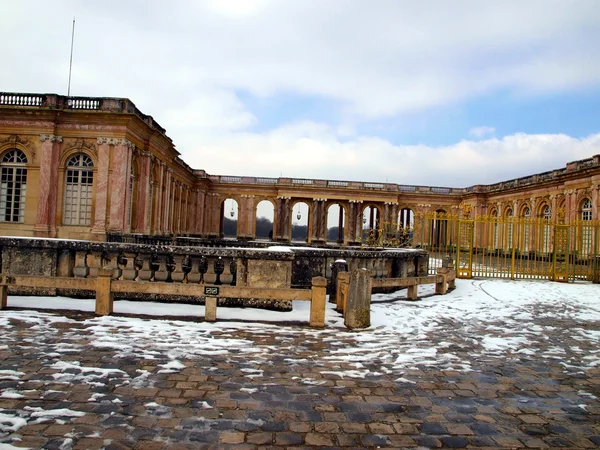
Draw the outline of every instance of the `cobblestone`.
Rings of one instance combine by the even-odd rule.
[[[173,356],[170,351],[156,350],[148,342],[146,355],[124,355],[118,346],[94,346],[87,330],[86,313],[68,313],[69,320],[49,331],[12,319],[9,327],[0,327],[2,336],[10,335],[10,344],[0,348],[0,414],[28,422],[16,430],[9,430],[9,422],[1,422],[0,443],[32,448],[98,449],[295,448],[589,448],[600,447],[600,368],[580,369],[562,365],[559,359],[538,359],[533,355],[515,355],[511,358],[491,357],[469,360],[471,371],[461,371],[435,365],[410,367],[400,373],[389,368],[383,359],[360,363],[369,369],[367,376],[351,376],[358,369],[351,359],[351,342],[334,334],[315,333],[301,327],[287,328],[289,335],[274,326],[256,336],[239,328],[214,330],[213,339],[245,339],[269,350],[269,358],[253,357],[252,352],[209,352]],[[337,340],[337,353],[348,349],[348,360],[331,362],[325,355],[334,335]],[[127,337],[128,328],[123,326],[113,331]],[[177,368],[164,368],[176,358]],[[430,337],[433,346],[439,345],[434,335]],[[469,347],[463,349],[468,360]]]

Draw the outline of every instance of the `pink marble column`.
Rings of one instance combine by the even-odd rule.
[[[36,236],[51,237],[56,237],[56,220],[58,181],[58,169],[60,153],[61,136],[42,134],[40,137],[41,144],[40,165],[40,172],[37,215],[34,231]]]
[[[95,200],[94,223],[92,229],[92,233],[97,234],[102,234],[106,233],[108,200],[108,187],[109,171],[110,151],[109,140],[112,141],[112,139],[106,138],[97,138],[98,150],[98,166],[95,175]]]
[[[128,216],[129,211],[130,191],[129,187],[131,171],[131,157],[133,144],[125,139],[115,139],[114,142],[112,163],[111,168],[112,170],[110,178],[111,184],[111,193],[110,212],[109,227],[110,231],[125,232],[129,231]]]
[[[136,223],[132,225],[132,231],[141,232],[148,232],[150,225],[148,222],[149,215],[147,211],[151,204],[150,193],[150,181],[151,159],[151,153],[146,151],[141,153],[140,164],[140,170],[138,182],[138,191],[133,195],[137,195],[137,208]]]
[[[162,234],[163,230],[163,210],[164,206],[163,199],[164,173],[164,165],[162,162],[160,163],[158,180],[155,180],[154,188],[156,191],[156,195],[155,197],[157,201],[156,210],[155,225],[155,229],[151,230],[156,234]]]
[[[591,191],[592,213],[592,220],[600,220],[599,213],[599,207],[600,189],[600,185],[593,185]]]
[[[249,195],[247,199],[247,219],[246,238],[254,238],[255,236],[254,226],[256,221],[255,216],[255,195]]]
[[[171,187],[171,182],[172,170],[166,167],[165,166],[164,179],[164,188],[165,186],[163,201],[163,208],[162,229],[165,233],[169,232],[169,218],[171,207],[170,201]]]
[[[194,202],[195,210],[193,228],[193,233],[197,235],[205,235],[204,221],[204,217],[205,203],[206,194],[202,191],[196,189],[194,193],[193,204]]]

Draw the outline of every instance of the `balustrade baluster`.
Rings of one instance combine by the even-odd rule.
[[[123,279],[132,281],[136,279],[138,275],[138,270],[136,266],[136,261],[135,261],[137,254],[133,253],[127,253],[122,256],[126,258],[125,265],[123,269]]]
[[[157,258],[158,265],[158,269],[154,273],[154,280],[160,282],[166,282],[169,278],[169,271],[168,269],[169,259],[167,255],[159,255]]]
[[[138,272],[138,279],[142,281],[150,281],[154,274],[152,267],[152,255],[148,254],[139,254],[138,257],[141,262],[141,267]]]
[[[74,277],[81,278],[85,278],[90,274],[90,269],[87,264],[87,260],[88,252],[86,251],[77,251],[75,254],[75,266],[73,269],[73,273]]]
[[[171,274],[171,280],[174,282],[184,282],[186,275],[182,268],[186,258],[186,255],[173,255],[175,266]]]

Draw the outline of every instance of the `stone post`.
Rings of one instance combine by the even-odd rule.
[[[98,268],[98,272],[96,282],[96,298],[95,313],[98,315],[109,315],[113,313],[113,301],[114,297],[111,288],[111,280],[113,273],[113,269],[108,267]]]
[[[336,299],[337,289],[337,284],[338,274],[341,272],[348,272],[348,263],[344,260],[340,259],[331,264],[331,279],[329,301],[331,303],[337,303]]]
[[[408,286],[407,291],[407,299],[410,300],[417,300],[418,298],[418,284],[415,283],[415,284]]]
[[[345,318],[347,307],[348,287],[350,276],[348,272],[339,272],[337,280],[336,305],[336,310],[341,313],[342,313]]]
[[[215,297],[206,297],[205,300],[205,321],[208,322],[215,322],[217,317],[217,298]]]
[[[6,309],[8,305],[7,300],[8,288],[7,283],[6,276],[2,276],[2,278],[0,281],[0,310],[2,310]]]
[[[370,308],[372,288],[372,283],[371,274],[369,270],[363,268],[355,270],[351,272],[348,293],[347,306],[345,318],[345,326],[350,329],[362,328],[366,328],[370,326]]]
[[[327,279],[323,277],[314,277],[312,280],[312,292],[310,316],[310,326],[313,327],[323,328],[325,322],[326,300],[325,302],[326,297]]]

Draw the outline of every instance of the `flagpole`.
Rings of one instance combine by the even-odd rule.
[[[71,76],[72,69],[73,51],[74,38],[75,22],[75,16],[73,20],[72,31],[72,36],[71,45],[70,58],[69,73],[68,90],[67,97],[70,97]]]

